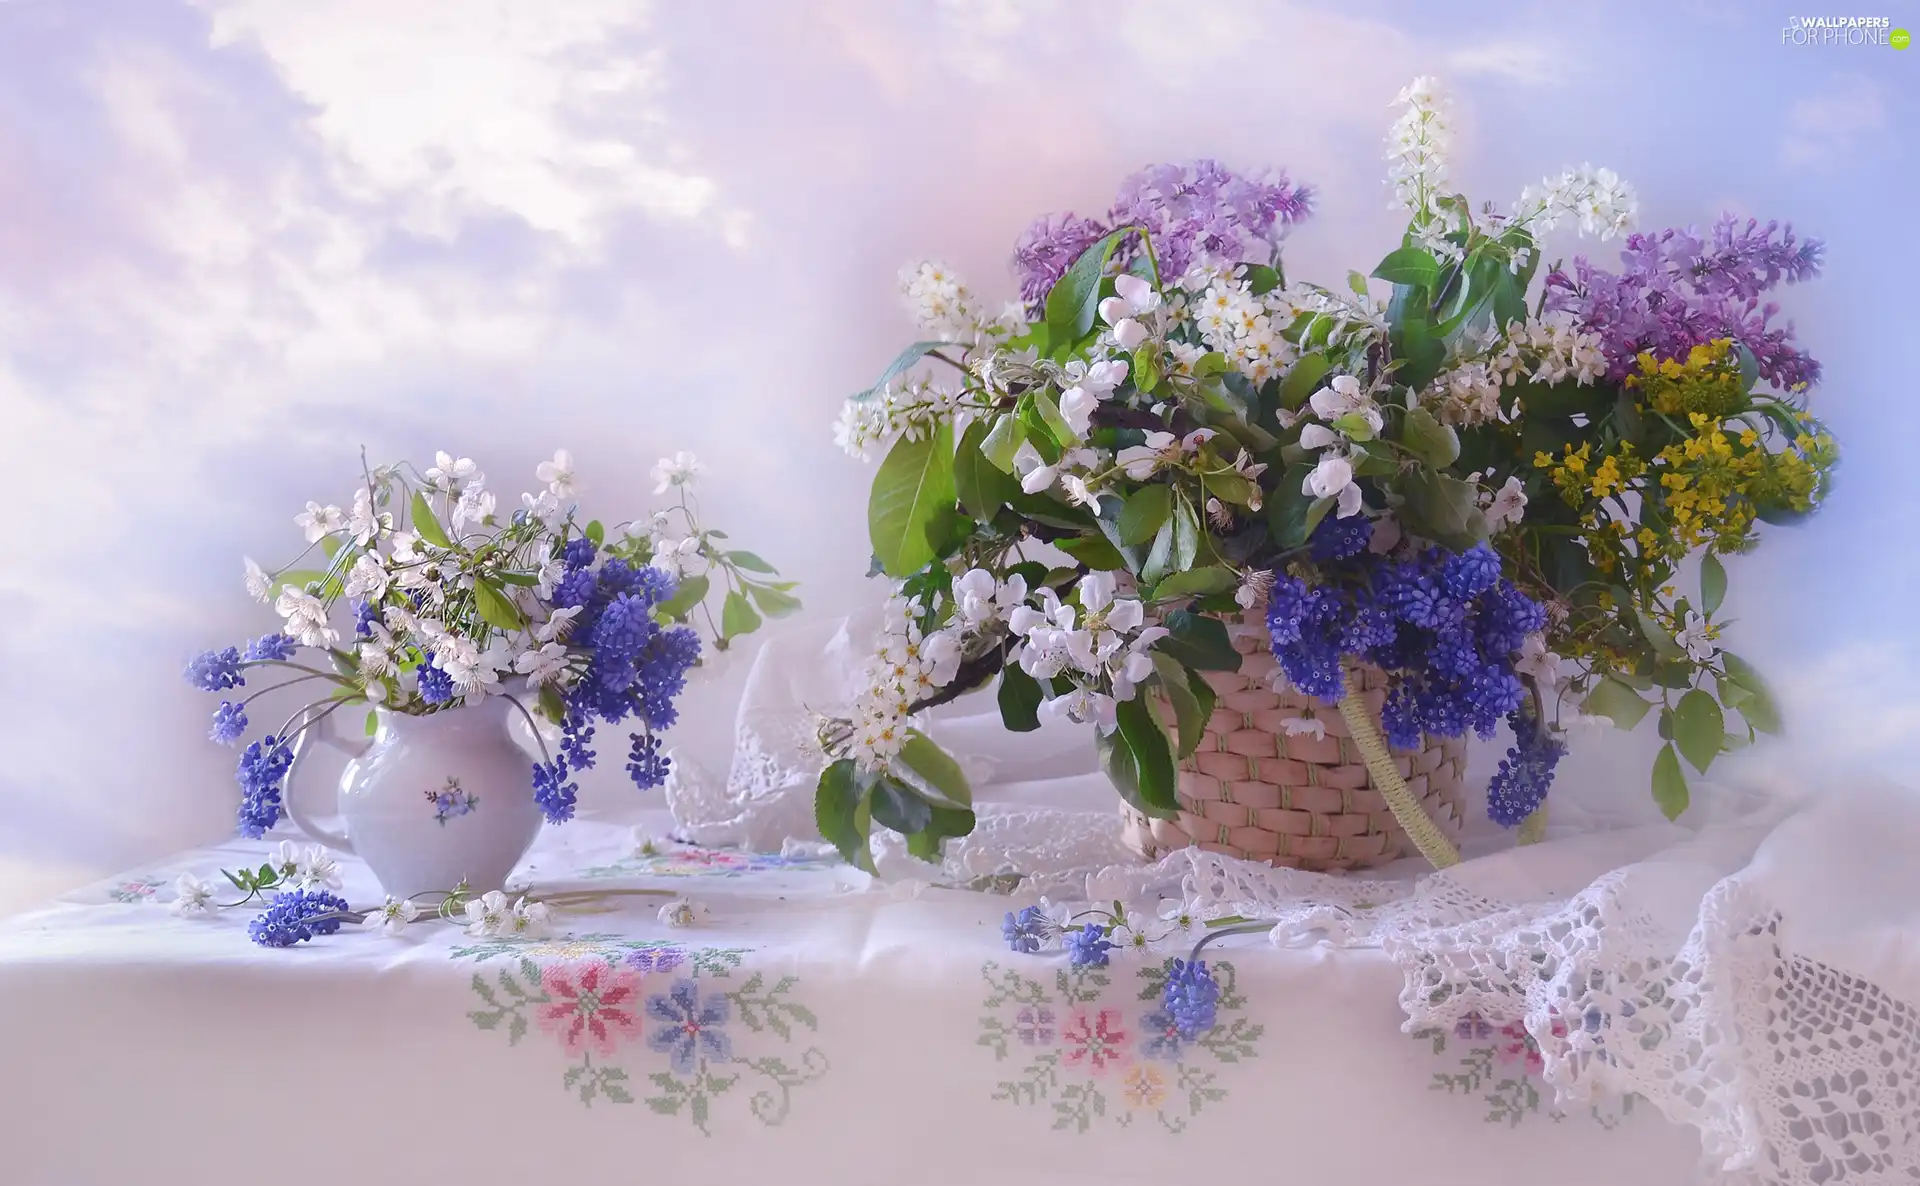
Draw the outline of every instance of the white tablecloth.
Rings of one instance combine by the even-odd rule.
[[[580,821],[545,833],[522,871],[535,889],[653,889],[688,894],[712,912],[701,927],[673,930],[655,919],[662,897],[615,895],[564,916],[553,939],[476,939],[445,923],[416,923],[398,940],[351,928],[284,951],[257,948],[245,936],[251,908],[200,921],[168,914],[174,875],[261,863],[266,845],[238,841],[123,875],[0,926],[0,1124],[6,1183],[22,1186],[163,1186],[283,1177],[305,1163],[355,1185],[622,1181],[787,1182],[855,1186],[1219,1182],[1666,1184],[1688,1181],[1700,1153],[1696,1135],[1645,1107],[1557,1115],[1523,1031],[1465,1022],[1444,1033],[1401,1033],[1401,975],[1378,950],[1277,949],[1255,935],[1207,951],[1227,990],[1215,1030],[1184,1043],[1156,1015],[1166,953],[1116,954],[1108,969],[1069,970],[1060,954],[1012,954],[999,935],[1006,898],[931,888],[914,897],[848,888],[859,876],[833,862],[676,847],[638,858],[627,828]],[[356,906],[378,899],[364,867],[346,861],[346,893]]]

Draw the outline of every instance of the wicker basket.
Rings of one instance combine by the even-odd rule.
[[[1270,690],[1277,663],[1266,646],[1263,611],[1255,611],[1233,641],[1244,657],[1239,672],[1205,672],[1218,697],[1198,750],[1181,764],[1178,780],[1179,816],[1155,820],[1124,804],[1127,843],[1149,859],[1189,844],[1241,858],[1316,871],[1374,867],[1417,851],[1378,790],[1339,710],[1296,692]],[[1461,789],[1466,767],[1465,740],[1428,740],[1418,751],[1392,750],[1392,758],[1412,797],[1448,840],[1457,843],[1463,812]],[[1370,718],[1377,723],[1385,697],[1383,672],[1363,667],[1360,682]],[[1301,718],[1319,721],[1325,736],[1286,731],[1284,722]]]

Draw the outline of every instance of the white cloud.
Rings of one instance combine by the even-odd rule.
[[[1779,147],[1779,159],[1783,165],[1795,168],[1829,168],[1844,164],[1870,142],[1884,143],[1889,118],[1884,92],[1876,83],[1858,76],[1847,78],[1827,92],[1802,98],[1791,107]]]
[[[1519,39],[1490,39],[1476,41],[1446,55],[1445,62],[1448,72],[1460,76],[1493,76],[1528,85],[1542,85],[1566,79],[1575,71],[1571,57],[1558,47],[1544,42]]]
[[[612,220],[635,209],[669,222],[728,221],[715,183],[692,166],[668,126],[661,100],[662,56],[645,45],[651,5],[644,0],[553,0],[535,5],[464,0],[202,0],[212,15],[215,45],[252,40],[270,57],[291,90],[313,106],[312,126],[334,154],[342,187],[355,197],[398,200],[409,230],[446,235],[474,215],[503,210],[581,249],[594,247]]]

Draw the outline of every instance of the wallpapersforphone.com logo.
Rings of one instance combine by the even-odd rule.
[[[1891,19],[1884,17],[1850,16],[1790,16],[1782,32],[1782,44],[1801,46],[1878,46],[1904,50],[1910,46],[1911,38],[1908,29],[1892,27]]]

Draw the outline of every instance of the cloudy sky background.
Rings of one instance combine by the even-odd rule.
[[[308,498],[345,502],[362,444],[376,460],[452,450],[477,457],[505,496],[558,444],[578,458],[587,507],[611,521],[641,512],[658,455],[691,448],[709,464],[708,517],[803,581],[811,612],[832,615],[866,597],[863,501],[870,472],[836,453],[827,428],[843,395],[864,386],[911,332],[894,301],[895,269],[918,255],[947,259],[991,299],[1007,295],[1005,261],[1018,230],[1039,211],[1103,208],[1120,176],[1146,162],[1210,154],[1242,168],[1276,164],[1321,189],[1322,209],[1289,246],[1289,273],[1331,280],[1375,262],[1396,235],[1379,161],[1392,93],[1417,72],[1442,75],[1459,102],[1456,179],[1474,197],[1504,201],[1565,163],[1610,164],[1640,187],[1644,226],[1710,221],[1721,208],[1786,220],[1829,243],[1827,276],[1783,298],[1828,373],[1817,400],[1847,449],[1841,483],[1821,520],[1732,565],[1735,647],[1770,673],[1788,706],[1797,754],[1903,772],[1920,714],[1913,615],[1916,467],[1914,148],[1920,50],[1783,47],[1789,7],[1718,0],[1600,5],[982,0],[648,3],[643,0],[92,0],[0,0],[0,468],[12,497],[0,584],[0,903],[46,892],[227,831],[234,801],[230,754],[203,741],[209,700],[177,679],[188,654],[271,625],[238,588],[240,556],[282,563],[299,545],[290,517]],[[722,765],[739,670],[694,694],[680,742]],[[623,791],[613,781],[588,787],[590,807],[615,809]]]

